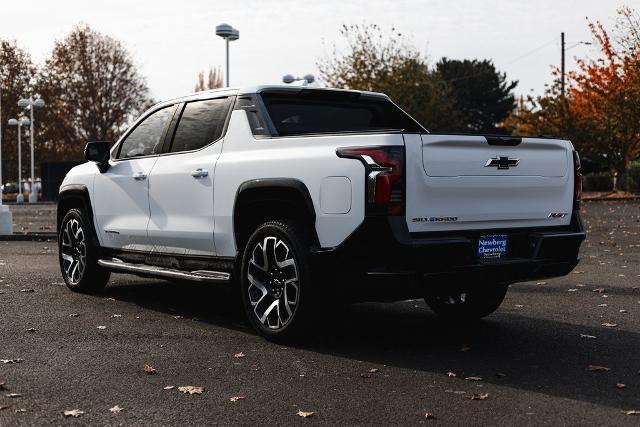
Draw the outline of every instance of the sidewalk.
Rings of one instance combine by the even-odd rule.
[[[9,207],[13,216],[13,236],[1,236],[0,240],[22,240],[26,238],[29,240],[40,237],[45,238],[56,238],[56,204],[40,202],[36,204],[11,204],[5,203],[4,205]]]

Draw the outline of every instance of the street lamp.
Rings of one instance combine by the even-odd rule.
[[[29,197],[29,203],[33,203],[37,202],[37,192],[34,193],[35,186],[34,165],[34,114],[33,112],[34,108],[41,108],[45,106],[45,101],[41,98],[35,99],[31,98],[27,99],[23,98],[18,101],[18,105],[20,108],[29,109],[30,111],[30,150],[31,172],[31,183]]]
[[[23,203],[24,199],[22,187],[22,176],[21,153],[21,130],[22,126],[29,126],[31,122],[30,120],[25,118],[19,119],[20,120],[13,118],[8,121],[9,126],[18,126],[18,194],[16,198],[16,203]],[[32,186],[33,188],[33,181]]]
[[[312,74],[308,74],[302,77],[295,77],[290,74],[286,74],[288,75],[283,76],[282,80],[285,84],[289,84],[294,82],[297,81],[302,81],[302,86],[306,86],[314,82],[315,78]]]
[[[2,201],[2,197],[3,193],[2,189],[3,185],[2,172],[2,152],[1,147],[2,139],[2,125],[1,120],[2,116],[1,112],[2,100],[2,82],[0,79],[0,235],[11,235],[13,231],[12,213],[7,206],[3,206]]]
[[[230,25],[224,23],[216,26],[216,35],[222,37],[226,42],[226,85],[228,88],[230,84],[229,71],[229,42],[234,41],[239,39],[239,30],[235,29]]]

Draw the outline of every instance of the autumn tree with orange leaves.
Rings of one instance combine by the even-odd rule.
[[[640,155],[640,17],[634,10],[625,7],[618,10],[618,20],[613,32],[609,31],[598,21],[588,23],[594,39],[602,52],[598,59],[578,59],[578,70],[567,74],[568,89],[565,98],[559,93],[557,83],[544,95],[517,109],[507,123],[515,132],[525,134],[554,134],[570,138],[583,157],[606,164],[616,176],[616,190],[627,189],[627,173],[630,163]]]

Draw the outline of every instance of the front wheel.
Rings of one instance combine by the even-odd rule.
[[[70,209],[65,215],[61,223],[58,239],[59,261],[62,275],[66,284],[71,290],[81,292],[96,292],[102,290],[109,280],[110,272],[98,265],[98,245],[83,211],[78,209]]]
[[[430,308],[439,316],[451,320],[469,320],[478,319],[487,316],[495,311],[500,306],[504,299],[509,285],[491,285],[483,286],[479,285],[480,289],[469,290],[461,292],[439,293],[425,297],[425,301]]]
[[[250,323],[262,336],[275,341],[286,341],[300,336],[312,315],[314,303],[312,278],[308,254],[310,245],[309,231],[297,222],[288,220],[268,221],[257,228],[246,244],[242,261],[241,276],[241,288],[243,304]]]

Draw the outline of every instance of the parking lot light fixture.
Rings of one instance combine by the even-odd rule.
[[[8,120],[8,125],[13,126],[17,126],[18,130],[18,193],[16,197],[16,203],[23,203],[24,201],[23,191],[22,184],[22,175],[21,152],[21,130],[22,126],[27,126],[31,123],[29,119],[17,119],[13,118]]]
[[[226,85],[228,88],[230,84],[229,71],[229,42],[234,41],[239,39],[239,31],[228,24],[224,23],[216,26],[216,35],[225,39],[226,45]]]
[[[34,161],[34,115],[33,110],[36,108],[41,108],[45,106],[45,101],[41,98],[34,99],[32,98],[27,99],[23,98],[18,101],[18,105],[20,108],[29,109],[30,111],[30,151],[31,173],[31,181],[29,197],[29,202],[33,203],[37,202],[37,192],[34,192],[35,186]]]
[[[314,75],[310,74],[306,74],[305,76],[301,77],[296,77],[290,74],[287,74],[283,76],[282,81],[286,84],[290,84],[297,81],[300,81],[302,86],[307,86],[315,81],[315,79]]]

